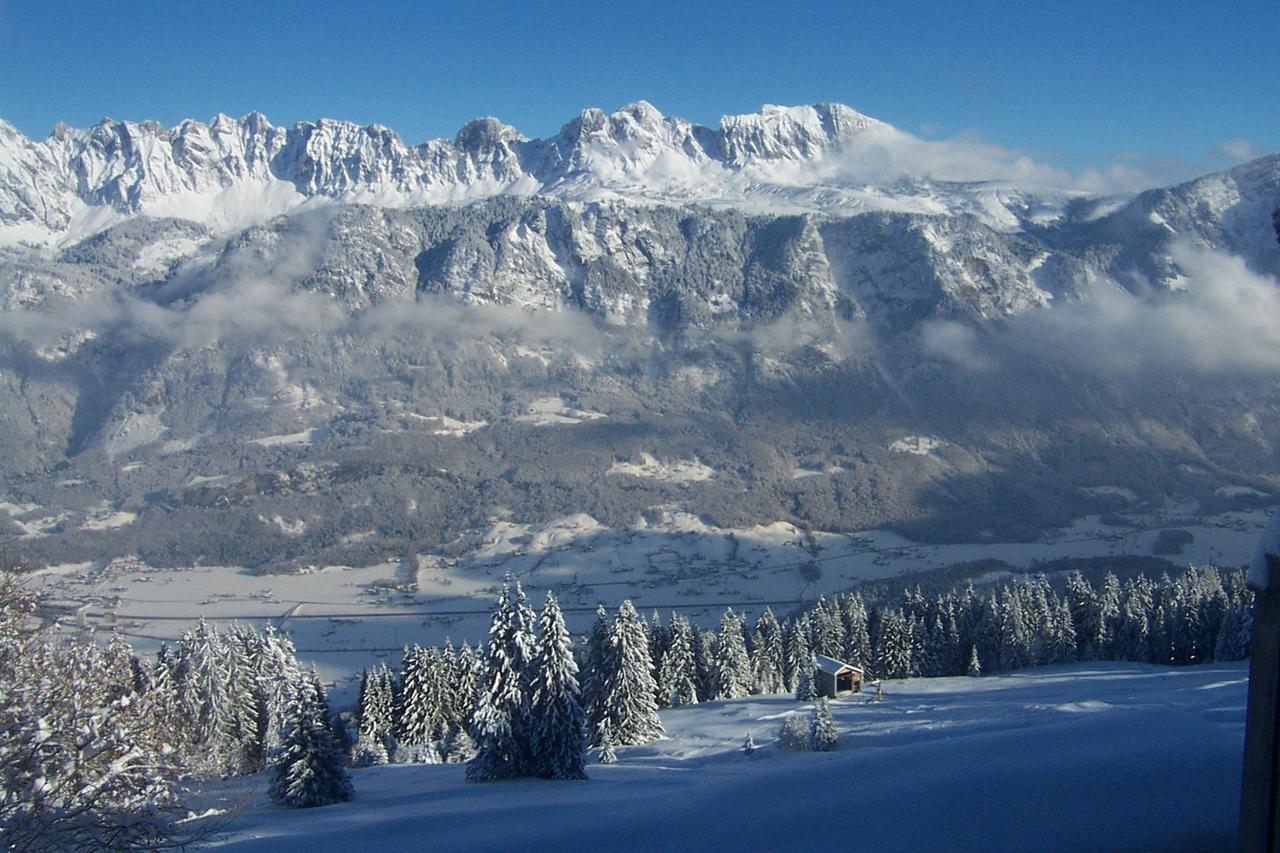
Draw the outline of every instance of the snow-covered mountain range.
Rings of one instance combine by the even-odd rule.
[[[840,105],[773,108],[703,128],[638,102],[610,115],[589,109],[551,138],[532,141],[491,118],[470,123],[454,138],[407,147],[391,130],[326,120],[276,129],[262,115],[165,126],[106,121],[86,131],[62,127],[39,143],[0,123],[0,527],[24,558],[43,563],[137,554],[154,563],[292,567],[309,562],[363,563],[454,547],[495,523],[545,524],[585,511],[607,528],[626,531],[676,510],[726,530],[784,521],[803,529],[845,531],[892,527],[924,539],[1029,538],[1086,514],[1164,510],[1170,497],[1205,510],[1268,503],[1280,490],[1280,289],[1275,217],[1280,205],[1280,155],[1169,187],[1113,196],[998,149],[926,142]]]
[[[610,114],[588,108],[548,139],[530,139],[492,117],[465,124],[453,140],[439,139],[410,147],[390,128],[324,119],[276,128],[259,112],[237,119],[220,114],[207,124],[189,119],[170,129],[155,122],[102,121],[87,130],[59,125],[46,140],[34,142],[0,120],[0,241],[68,244],[134,215],[176,216],[224,231],[242,228],[310,203],[341,202],[397,207],[452,203],[499,195],[540,195],[564,201],[619,198],[648,203],[697,203],[762,211],[973,213],[997,228],[1014,229],[1025,219],[1048,216],[1081,192],[1047,183],[1057,176],[998,162],[997,174],[974,176],[971,169],[926,152],[928,143],[838,103],[795,107],[765,106],[760,113],[724,117],[716,130],[668,116],[642,100]]]

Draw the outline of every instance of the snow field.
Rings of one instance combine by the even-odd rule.
[[[229,824],[228,849],[318,851],[364,849],[372,837],[380,850],[455,849],[479,850],[860,849],[922,851],[1229,849],[1234,846],[1248,663],[1171,668],[1125,663],[1081,664],[976,679],[950,678],[885,682],[882,703],[862,694],[830,703],[841,739],[834,753],[781,752],[772,743],[783,716],[810,708],[783,695],[726,700],[661,712],[668,738],[645,746],[617,748],[620,764],[588,766],[589,782],[518,781],[481,784],[463,782],[463,765],[403,765],[354,770],[355,801],[305,813],[278,809],[266,801],[264,776],[208,785],[196,806],[245,802]],[[750,758],[739,750],[748,731],[759,747]]]

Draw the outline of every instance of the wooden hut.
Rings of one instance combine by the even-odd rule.
[[[859,668],[823,655],[815,655],[814,685],[817,695],[835,698],[840,694],[860,692],[863,678],[863,670]]]

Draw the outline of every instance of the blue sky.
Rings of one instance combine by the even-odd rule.
[[[452,134],[476,115],[495,115],[531,136],[545,136],[586,106],[612,109],[642,97],[671,114],[714,125],[722,113],[755,111],[762,104],[840,101],[924,137],[971,134],[1072,170],[1121,163],[1156,174],[1190,174],[1280,147],[1280,2],[1228,2],[958,2],[715,3],[299,2],[284,0],[126,3],[0,0],[0,115],[34,138],[42,138],[58,120],[82,127],[104,116],[166,122],[261,110],[277,125],[322,116],[388,124],[411,143]]]

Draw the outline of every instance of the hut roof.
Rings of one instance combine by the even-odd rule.
[[[851,665],[823,655],[818,654],[814,656],[817,669],[832,675],[836,675],[843,671],[848,670],[863,672],[860,668]]]

